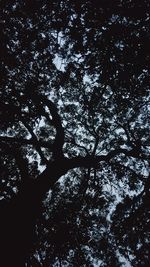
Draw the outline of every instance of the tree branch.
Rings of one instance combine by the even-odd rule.
[[[114,150],[110,151],[107,155],[93,156],[88,155],[88,156],[83,157],[79,156],[69,159],[64,157],[65,158],[58,159],[54,161],[49,163],[46,169],[39,176],[35,181],[36,192],[37,196],[44,196],[44,195],[51,187],[52,189],[54,185],[62,175],[64,175],[71,169],[82,167],[88,168],[93,167],[97,167],[98,164],[103,161],[108,162],[114,157],[120,154],[124,154],[126,156],[132,157],[136,158],[141,159],[141,155],[136,151],[133,149],[129,151],[128,150],[119,148],[119,149]]]
[[[45,157],[38,142],[37,136],[34,134],[32,127],[30,127],[30,125],[26,123],[24,119],[22,119],[22,122],[24,125],[28,130],[31,135],[33,140],[36,144],[35,146],[37,151],[39,154],[43,163],[47,164],[48,162],[48,161]]]
[[[15,143],[20,146],[29,145],[35,146],[35,148],[38,144],[40,147],[49,148],[52,152],[53,148],[53,144],[50,144],[49,142],[38,140],[33,140],[33,138],[27,139],[21,138],[23,137],[18,137],[4,136],[0,136],[0,141],[5,142],[11,144]]]
[[[34,96],[32,94],[32,97],[35,103],[37,104],[41,103],[45,104],[48,108],[52,117],[52,121],[51,121],[53,126],[54,126],[56,130],[56,134],[55,139],[53,146],[53,153],[54,159],[62,158],[63,156],[63,151],[62,151],[64,143],[64,129],[62,125],[60,115],[59,117],[58,111],[54,103],[46,97],[42,95],[38,95]]]

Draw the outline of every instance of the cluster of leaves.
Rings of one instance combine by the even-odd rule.
[[[118,204],[117,208],[113,216],[114,223],[113,223],[112,227],[114,231],[117,238],[116,239],[120,252],[123,252],[126,256],[131,261],[133,266],[148,266],[149,264],[149,209],[148,205],[149,201],[149,181],[144,182],[144,187],[142,191],[139,195],[132,198],[126,197],[122,203]],[[115,220],[117,216],[119,216],[119,220]],[[120,244],[124,244],[124,247],[120,246]],[[133,256],[130,258],[131,254]],[[118,226],[119,223],[119,228]]]
[[[42,214],[38,219],[35,233],[36,241],[29,259],[29,266],[94,266],[120,266],[128,261],[135,266],[148,266],[147,243],[147,237],[148,189],[143,188],[149,188],[147,181],[148,174],[149,108],[148,104],[149,96],[149,76],[150,17],[148,13],[150,7],[149,0],[133,1],[124,0],[106,1],[88,0],[84,1],[66,0],[55,1],[43,0],[10,1],[6,0],[1,2],[0,10],[1,14],[0,55],[1,62],[0,87],[0,132],[1,143],[0,150],[2,162],[1,199],[13,198],[13,194],[17,194],[23,177],[18,164],[16,155],[19,151],[27,166],[29,175],[35,179],[49,160],[53,160],[52,150],[57,134],[56,124],[52,120],[53,115],[45,100],[45,96],[57,106],[65,133],[63,151],[68,158],[79,155],[84,156],[95,156],[108,153],[112,150],[122,149],[135,150],[135,158],[119,155],[107,162],[102,163],[96,168],[89,168],[87,173],[83,169],[69,172],[53,189],[44,201]],[[11,137],[11,144],[6,137]]]
[[[102,192],[102,184],[104,184],[103,179],[100,183],[99,179],[95,179],[92,169],[87,172],[80,171],[78,174],[74,171],[69,172],[70,180],[67,176],[61,185],[57,184],[54,189],[46,200],[45,205],[45,217],[41,218],[37,225],[37,238],[39,246],[37,249],[37,243],[35,244],[35,248],[40,251],[40,261],[49,264],[53,264],[60,261],[66,266],[73,266],[77,263],[80,267],[85,265],[90,266],[93,264],[93,259],[98,262],[99,259],[103,260],[107,264],[114,260],[115,256],[113,254],[114,248],[110,246],[110,241],[107,235],[108,227],[108,223],[106,219],[106,216],[108,212],[111,201],[113,201],[113,197],[106,192]],[[32,264],[38,258],[35,252],[31,258]],[[116,263],[120,264],[115,258]],[[97,248],[97,242],[99,245]]]

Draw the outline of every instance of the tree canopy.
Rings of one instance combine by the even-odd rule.
[[[0,228],[0,247],[2,267],[70,266],[109,267],[114,266],[149,267],[149,262],[149,151],[150,147],[149,138],[150,107],[149,100],[150,56],[149,52],[150,42],[150,4],[148,0],[118,0],[110,1],[86,0],[82,1],[70,0],[43,0],[1,0],[0,9],[0,52],[1,63],[0,82],[0,152],[1,157],[0,204],[1,219]]]

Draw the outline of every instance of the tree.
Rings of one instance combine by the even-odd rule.
[[[1,2],[1,45],[0,119],[1,189],[0,204],[1,220],[0,227],[1,265],[5,267],[44,266],[149,266],[148,243],[148,210],[149,176],[148,172],[149,164],[149,68],[150,20],[148,12],[149,1],[99,1],[93,0],[69,1],[28,1],[6,0]]]

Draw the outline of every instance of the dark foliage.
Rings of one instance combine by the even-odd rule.
[[[47,0],[0,0],[0,57],[1,61],[0,70],[0,165],[1,169],[0,190],[0,265],[4,267],[69,266],[117,267],[121,266],[144,267],[149,267],[149,172],[149,91],[150,35],[150,4],[148,0],[116,0],[112,1],[102,0],[64,0],[59,1]]]

